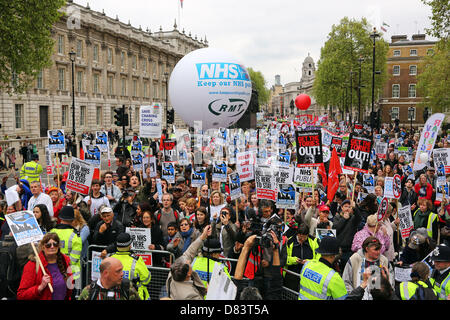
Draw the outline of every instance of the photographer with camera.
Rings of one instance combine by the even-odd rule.
[[[122,196],[119,201],[114,208],[113,211],[116,218],[119,221],[126,227],[131,227],[135,217],[138,205],[136,198],[136,193],[134,189],[130,188],[123,191]]]
[[[231,221],[231,211],[229,207],[224,207],[220,212],[219,219],[220,217],[220,222],[213,220],[211,224],[212,226],[212,238],[221,239],[223,250],[223,255],[228,258],[234,258],[233,251],[239,230],[236,224]]]

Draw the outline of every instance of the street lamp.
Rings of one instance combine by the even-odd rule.
[[[166,131],[168,128],[167,116],[168,106],[168,80],[169,74],[168,72],[164,72],[164,79],[166,84],[165,87],[165,115]]]
[[[408,120],[410,120],[410,129],[412,133],[412,123],[414,115],[414,109],[413,107],[409,107],[408,110]]]
[[[365,59],[361,57],[358,59],[359,65],[359,71],[358,88],[358,122],[361,123],[361,88],[364,86],[361,86],[361,64],[364,60]]]
[[[74,64],[76,57],[76,52],[73,51],[73,48],[69,53],[69,57],[71,61],[72,75],[72,134],[73,140],[72,157],[76,157],[77,155],[77,146],[75,126],[75,104],[74,83]]]
[[[130,129],[130,134],[132,134],[132,115],[131,117],[132,113],[132,107],[130,104],[129,109],[129,123],[130,127],[129,131]]]
[[[371,118],[372,122],[374,122],[376,117],[374,113],[374,96],[375,78],[375,74],[377,73],[377,74],[381,73],[378,71],[376,72],[375,69],[375,50],[376,38],[381,36],[376,32],[376,28],[374,26],[373,31],[373,32],[370,36],[372,39],[373,37],[373,49],[372,78],[372,97],[371,114]],[[371,124],[372,129],[375,125],[375,123],[371,123]]]
[[[349,107],[350,111],[350,123],[352,123],[352,105],[353,99],[352,101],[353,85],[353,72],[354,71],[350,70],[350,109]]]

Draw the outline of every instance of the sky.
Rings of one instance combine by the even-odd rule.
[[[91,9],[100,12],[104,10],[106,15],[114,18],[118,16],[120,21],[128,23],[137,28],[141,25],[143,30],[149,29],[153,32],[159,30],[160,26],[166,31],[173,30],[175,19],[180,31],[184,29],[187,34],[197,35],[198,39],[207,37],[210,47],[219,48],[228,52],[244,65],[262,73],[269,89],[274,83],[275,75],[280,75],[282,84],[300,80],[302,63],[309,53],[316,63],[320,56],[320,50],[326,41],[333,24],[337,25],[342,18],[347,17],[359,20],[365,16],[377,30],[385,21],[389,26],[383,36],[386,41],[390,42],[390,37],[395,34],[405,34],[410,40],[412,33],[425,33],[425,29],[430,27],[431,9],[420,0],[308,0],[183,0],[183,9],[180,8],[180,0],[94,0],[88,1],[76,0],[73,2],[85,6],[88,2]],[[427,35],[427,40],[432,38]]]

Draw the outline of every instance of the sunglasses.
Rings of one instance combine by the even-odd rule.
[[[59,243],[57,242],[49,242],[45,244],[45,247],[47,248],[56,247],[54,248],[59,247]]]

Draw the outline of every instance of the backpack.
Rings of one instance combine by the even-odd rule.
[[[414,294],[410,299],[411,300],[438,300],[438,298],[436,294],[432,288],[431,284],[427,281],[428,288],[427,286],[427,288],[418,283],[415,284],[419,285]]]
[[[178,212],[174,209],[173,208],[173,213],[177,223],[178,223]],[[161,215],[161,211],[159,210],[156,218],[158,223],[160,222]]]
[[[15,241],[11,242],[7,241],[0,241],[0,299],[5,297],[10,298],[15,296],[20,283],[21,277],[21,273],[18,266],[16,252],[17,246]]]

